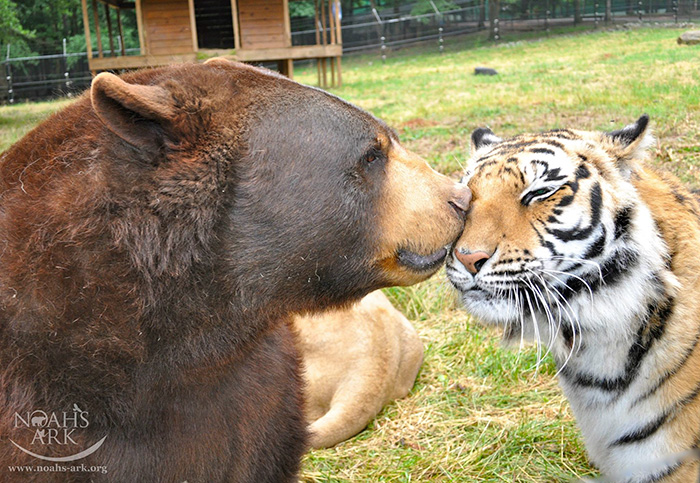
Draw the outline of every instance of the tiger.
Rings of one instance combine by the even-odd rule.
[[[446,262],[446,272],[467,312],[482,322],[503,327],[505,342],[531,339],[537,343],[539,362],[545,349],[553,355],[560,387],[571,406],[590,460],[610,482],[699,482],[698,446],[700,439],[700,223],[699,201],[673,176],[649,165],[650,149],[655,143],[646,114],[633,123],[613,132],[560,129],[502,140],[486,127],[475,130],[471,136],[471,152],[463,179],[473,194],[466,225]]]

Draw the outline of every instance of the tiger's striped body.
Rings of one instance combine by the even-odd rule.
[[[700,209],[693,197],[675,179],[646,167],[642,162],[651,139],[647,132],[647,117],[613,134],[564,130],[500,140],[487,130],[476,130],[473,136],[473,153],[465,178],[474,196],[466,227],[448,262],[448,274],[468,310],[482,321],[504,324],[507,338],[531,337],[549,347],[559,368],[559,382],[574,412],[592,462],[615,482],[698,482],[699,468],[697,460],[678,457],[700,443]]]

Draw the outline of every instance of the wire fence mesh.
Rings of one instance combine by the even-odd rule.
[[[433,12],[414,14],[414,4],[404,5],[398,8],[379,11],[375,10],[342,18],[343,54],[373,51],[383,59],[395,48],[418,42],[435,41],[435,49],[442,51],[445,38],[489,29],[490,38],[497,41],[506,31],[547,30],[555,26],[574,24],[574,10],[572,2],[552,0],[537,3],[533,2],[502,3],[491,23],[488,0],[466,0],[451,3],[452,8],[440,11],[432,1]],[[70,96],[89,87],[92,76],[89,70],[86,52],[68,53],[64,42],[60,54],[12,58],[11,46],[6,46],[0,66],[0,102],[4,103]],[[664,22],[679,23],[692,21],[700,17],[698,0],[612,0],[606,12],[606,0],[580,0],[580,16],[576,22],[594,29],[604,24]],[[313,18],[298,18],[292,20],[292,45],[315,45],[317,33]],[[129,49],[126,53],[138,53],[138,49]],[[104,56],[110,56],[112,52],[106,51]]]

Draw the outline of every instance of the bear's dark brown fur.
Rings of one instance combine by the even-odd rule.
[[[395,133],[374,117],[328,94],[248,66],[218,60],[204,65],[184,65],[117,76],[102,74],[95,79],[90,93],[39,126],[0,157],[0,481],[217,482],[293,482],[305,444],[298,363],[287,321],[291,315],[346,304],[381,286],[413,283],[433,274],[460,230],[469,195],[399,146]],[[36,440],[38,427],[27,427],[20,420],[42,410],[46,415],[70,413],[77,408],[89,423],[86,427],[50,422],[45,428],[74,428],[66,444]],[[9,465],[106,465],[106,472],[11,472]],[[69,457],[107,437],[96,452],[78,461],[55,463],[26,454],[18,446],[45,457]]]

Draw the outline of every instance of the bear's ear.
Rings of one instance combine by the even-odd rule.
[[[491,129],[487,128],[478,128],[474,130],[471,136],[471,151],[472,155],[477,151],[486,146],[498,143],[502,141],[502,139],[496,136]]]
[[[175,115],[175,103],[169,91],[159,86],[154,86],[130,84],[110,73],[100,73],[93,80],[91,90],[91,99],[93,108],[100,119],[110,130],[127,142],[137,147],[144,148],[152,145],[160,138],[154,130],[162,132],[167,129]]]
[[[619,169],[624,173],[629,173],[635,161],[643,159],[645,157],[647,149],[654,143],[654,138],[649,129],[649,116],[644,114],[635,122],[626,126],[619,130],[603,133],[611,144],[609,151],[617,163]]]
[[[214,57],[207,59],[204,63],[205,65],[230,67],[236,65],[235,63],[225,58],[221,57]]]

